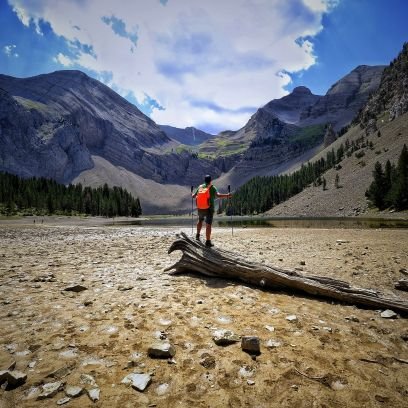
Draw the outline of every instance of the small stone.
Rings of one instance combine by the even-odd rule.
[[[200,365],[201,365],[207,369],[211,369],[215,368],[216,364],[216,361],[214,357],[207,353],[203,353],[201,356]]]
[[[91,300],[85,300],[83,304],[85,305],[83,306],[87,306],[85,307],[92,305],[93,303],[93,301]]]
[[[300,260],[300,265],[304,266],[305,264],[306,266],[306,262],[302,260],[301,262]]]
[[[408,275],[408,269],[406,268],[402,268],[398,271],[401,273],[405,275]]]
[[[100,398],[100,389],[98,388],[94,388],[92,389],[87,391],[88,395],[92,402],[97,402]]]
[[[241,340],[241,346],[242,350],[250,354],[255,355],[259,355],[260,353],[260,341],[259,337],[253,336],[243,336]]]
[[[168,342],[162,342],[160,343],[156,343],[149,347],[148,350],[148,355],[153,358],[172,358],[176,353],[176,351],[174,347]]]
[[[266,345],[267,348],[276,348],[281,346],[282,344],[282,343],[276,340],[273,340],[271,339],[267,341],[265,345]]]
[[[67,397],[63,397],[65,398],[60,399],[57,401],[57,405],[63,405],[69,402],[71,399]]]
[[[393,319],[397,318],[398,316],[395,312],[389,309],[382,311],[380,315],[382,318]]]
[[[357,322],[357,323],[361,321],[356,317],[357,316],[352,315],[345,318],[345,319],[353,322]]]
[[[84,387],[69,385],[68,384],[65,388],[65,393],[68,397],[75,398],[76,398],[82,395],[84,389],[82,388]]]
[[[42,385],[41,388],[41,392],[37,399],[40,400],[54,397],[57,393],[63,389],[64,383],[60,381],[56,381],[58,382],[47,383]]]
[[[96,386],[96,383],[95,378],[88,374],[81,374],[80,379],[80,383],[83,384],[94,386]]]
[[[135,286],[127,285],[119,285],[118,288],[119,291],[128,291],[133,289],[134,287]]]
[[[71,366],[64,366],[55,370],[46,376],[46,378],[53,378],[60,379],[66,376],[71,373],[72,369]]]
[[[287,321],[292,322],[297,322],[298,320],[297,316],[295,315],[288,315],[286,318]]]
[[[135,389],[142,392],[146,389],[151,382],[151,377],[149,374],[137,373],[132,373],[123,378],[124,379],[120,382],[124,384],[129,384]]]
[[[346,240],[339,239],[337,240],[336,241],[337,244],[341,244],[350,243],[350,241]]]
[[[224,346],[239,342],[240,341],[240,337],[231,331],[229,330],[224,329],[220,329],[213,332],[213,340],[217,345]]]
[[[248,379],[247,382],[248,385],[254,385],[255,383],[255,381],[251,380]]]
[[[274,330],[275,330],[273,326],[266,325],[264,326],[265,328],[266,329],[270,332],[274,332]]]
[[[394,284],[395,289],[403,291],[408,291],[408,280],[404,279],[402,279],[398,281]]]
[[[326,332],[332,333],[332,331],[333,331],[331,327],[326,326],[322,328],[324,329],[322,330],[328,331]]]
[[[64,291],[70,291],[78,293],[79,292],[87,290],[88,288],[82,285],[76,284],[77,285],[72,285],[65,288]]]

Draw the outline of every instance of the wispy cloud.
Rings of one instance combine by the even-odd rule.
[[[133,95],[133,100],[158,123],[184,127],[205,123],[219,129],[236,129],[244,125],[250,116],[251,110],[285,94],[284,88],[290,81],[290,74],[304,70],[316,63],[312,38],[322,30],[322,16],[338,4],[338,0],[260,0],[249,2],[245,0],[187,0],[121,0],[78,0],[67,2],[57,2],[53,0],[9,0],[23,24],[41,27],[41,22],[47,22],[56,34],[66,39],[73,54],[59,53],[54,58],[64,67],[75,65],[96,73],[111,73],[109,84],[123,95]]]
[[[12,44],[13,45],[7,45],[3,47],[3,50],[5,54],[9,57],[15,57],[15,58],[19,57],[19,55],[16,51],[16,45]]]

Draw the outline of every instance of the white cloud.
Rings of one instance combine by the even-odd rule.
[[[75,60],[60,53],[55,60],[65,66],[70,66],[74,63],[98,73],[112,73],[109,83],[124,94],[132,92],[141,104],[147,95],[157,101],[165,110],[154,109],[151,116],[158,123],[182,127],[207,123],[217,125],[221,129],[237,129],[245,124],[251,114],[244,107],[256,108],[287,93],[282,88],[290,82],[290,76],[281,72],[297,72],[307,69],[316,62],[311,38],[322,29],[321,22],[322,15],[336,5],[339,0],[205,0],[171,0],[164,4],[158,0],[74,0],[67,2],[51,0],[9,0],[23,23],[28,26],[32,21],[38,28],[40,19],[48,22],[56,34],[65,38],[76,53]],[[137,34],[137,43],[131,39],[118,35],[103,20],[112,16],[122,21],[125,27],[134,27]],[[78,42],[92,47],[92,53],[78,46]],[[307,35],[308,40],[297,40]]]
[[[15,57],[15,58],[19,57],[19,55],[16,51],[16,45],[12,45],[7,45],[3,47],[3,52],[9,57]]]
[[[74,61],[72,61],[72,59],[61,53],[59,53],[54,59],[55,62],[59,63],[65,67],[69,67],[73,65],[74,65]]]

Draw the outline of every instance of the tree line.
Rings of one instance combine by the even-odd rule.
[[[404,143],[397,165],[392,164],[388,159],[383,170],[383,168],[380,162],[376,161],[373,173],[373,180],[365,194],[371,203],[380,210],[383,210],[391,207],[399,211],[408,209],[408,150],[406,145]]]
[[[25,179],[8,173],[0,172],[0,212],[10,215],[19,213],[29,215],[61,214],[65,215],[86,214],[94,216],[104,216],[108,217],[121,216],[137,217],[142,214],[142,210],[139,199],[134,197],[126,190],[120,187],[109,188],[106,182],[103,186],[96,188],[84,187],[80,184],[66,186],[45,178],[31,178]]]

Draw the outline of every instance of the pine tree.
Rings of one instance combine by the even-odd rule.
[[[365,194],[368,199],[377,207],[382,211],[385,207],[385,192],[386,194],[385,187],[386,183],[385,182],[385,175],[383,171],[381,163],[377,161],[374,168],[373,175],[374,179]]]
[[[400,155],[396,171],[396,177],[392,187],[392,191],[391,195],[394,207],[399,211],[406,209],[408,209],[408,150],[406,145],[404,144],[403,148]]]

